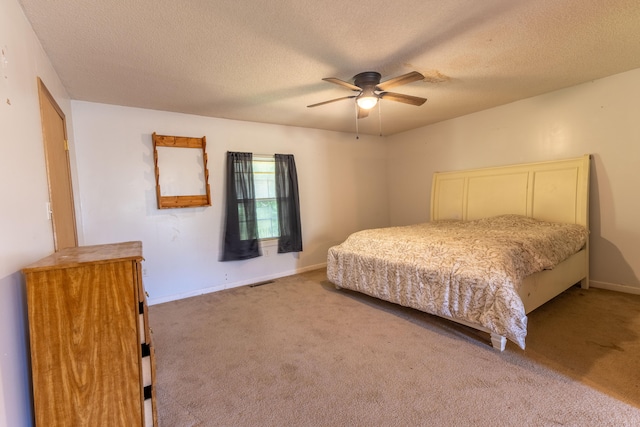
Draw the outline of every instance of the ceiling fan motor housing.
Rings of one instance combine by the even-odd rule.
[[[375,87],[380,83],[381,75],[380,73],[372,71],[363,72],[358,74],[354,77],[354,84],[359,87],[364,89],[366,87]]]

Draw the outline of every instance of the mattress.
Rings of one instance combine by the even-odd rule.
[[[552,269],[561,262],[584,247],[588,236],[588,230],[581,225],[553,223],[518,215],[502,215],[473,221],[445,220],[407,226],[365,230],[354,233],[341,244],[328,249],[327,278],[338,287],[354,290],[371,296],[429,313],[479,325],[499,335],[505,336],[524,349],[525,345],[527,318],[518,290],[523,278],[544,269]]]

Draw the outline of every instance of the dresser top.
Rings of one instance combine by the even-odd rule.
[[[82,246],[71,248],[65,248],[22,269],[23,273],[28,273],[42,270],[61,269],[70,268],[91,263],[107,263],[116,261],[133,260],[142,260],[142,242],[138,241],[88,246]]]

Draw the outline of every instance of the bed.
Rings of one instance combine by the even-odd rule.
[[[588,288],[589,278],[588,200],[590,155],[579,158],[460,171],[435,173],[432,180],[431,203],[431,221],[425,224],[360,231],[352,234],[344,242],[329,249],[327,259],[327,278],[338,288],[348,289],[445,318],[490,334],[493,347],[503,352],[508,338],[524,350],[528,313],[578,283],[584,288]]]

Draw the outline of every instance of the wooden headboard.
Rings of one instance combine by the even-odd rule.
[[[457,219],[470,220],[504,214],[518,214],[552,222],[575,223],[588,227],[588,207],[590,154],[572,159],[449,172],[436,172],[433,177],[431,199],[431,220],[448,219]]]

